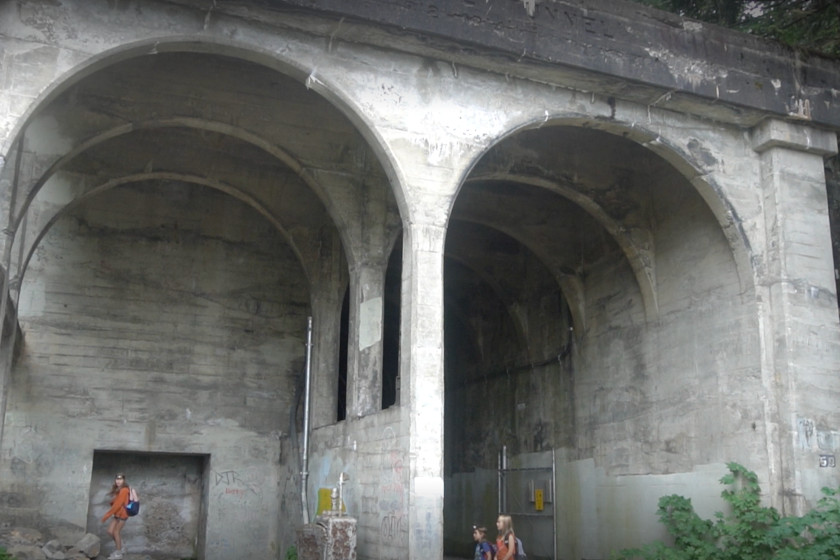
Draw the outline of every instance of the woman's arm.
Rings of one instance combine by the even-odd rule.
[[[111,507],[102,518],[102,522],[105,522],[109,517],[114,515],[126,506],[129,500],[129,489],[124,487],[119,489],[119,491],[112,504]]]
[[[515,557],[516,549],[516,540],[515,535],[512,531],[507,534],[505,538],[508,551],[502,560],[509,560]]]

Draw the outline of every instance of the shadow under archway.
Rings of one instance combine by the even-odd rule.
[[[729,374],[714,352],[731,352],[726,332],[742,327],[742,317],[752,311],[729,240],[716,217],[688,179],[663,158],[631,140],[602,131],[569,126],[548,126],[516,133],[487,151],[466,179],[454,205],[447,234],[446,326],[458,334],[446,336],[445,550],[461,554],[469,543],[463,521],[491,525],[497,512],[496,455],[504,445],[517,461],[527,463],[556,452],[571,482],[567,491],[578,497],[587,483],[579,469],[594,469],[612,475],[690,470],[713,455],[725,461],[726,446],[714,440],[711,429],[693,438],[697,425],[735,421],[716,386]],[[530,526],[526,515],[517,526],[527,538],[529,556],[546,559],[554,548],[551,536]],[[569,511],[569,526],[558,526],[555,539],[562,547],[577,547],[581,536],[573,532],[582,510]],[[736,360],[756,361],[755,348],[742,347]],[[675,401],[684,405],[678,412],[672,408]]]

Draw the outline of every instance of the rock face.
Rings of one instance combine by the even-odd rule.
[[[83,560],[100,558],[100,537],[87,532],[71,546],[66,545],[58,538],[46,540],[44,535],[36,529],[16,527],[0,530],[0,544],[15,560]]]

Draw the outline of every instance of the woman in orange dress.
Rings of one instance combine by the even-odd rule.
[[[114,539],[115,546],[115,550],[112,554],[108,556],[108,560],[119,560],[123,558],[122,545],[121,537],[120,533],[128,518],[125,506],[129,504],[130,490],[123,473],[118,473],[115,478],[115,481],[109,494],[112,498],[110,503],[111,507],[102,518],[103,523],[110,519],[107,531],[110,536]]]

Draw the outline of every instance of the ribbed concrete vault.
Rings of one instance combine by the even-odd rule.
[[[704,515],[722,509],[719,480],[731,460],[757,472],[769,503],[787,515],[810,508],[837,471],[819,465],[837,452],[840,334],[823,159],[837,154],[836,63],[796,57],[774,45],[617,0],[494,1],[160,0],[109,2],[19,0],[0,4],[0,263],[4,277],[0,313],[0,525],[28,525],[65,538],[98,531],[112,469],[126,470],[145,497],[144,514],[125,530],[130,550],[157,558],[283,558],[301,525],[313,519],[318,494],[344,480],[344,505],[357,522],[359,560],[441,559],[444,554],[470,556],[469,526],[477,522],[491,527],[500,508],[510,509],[532,560],[604,559],[617,549],[664,536],[654,513],[660,494],[684,493]],[[510,488],[508,506],[497,502],[497,454],[502,447],[522,473],[551,463],[551,473]],[[311,350],[311,424],[303,421],[306,350]],[[551,519],[537,512],[536,488],[548,490]]]
[[[357,280],[349,269],[370,266],[372,256],[380,253],[382,275],[400,227],[391,188],[361,135],[335,107],[291,77],[246,60],[214,54],[177,51],[120,59],[70,83],[35,112],[24,132],[20,165],[3,169],[15,186],[15,224],[11,285],[25,341],[25,357],[16,365],[20,377],[40,385],[46,394],[102,369],[108,377],[94,383],[82,408],[62,411],[70,416],[97,416],[106,405],[99,398],[121,385],[134,388],[126,398],[139,421],[156,422],[165,418],[214,423],[213,417],[224,416],[253,448],[276,455],[299,453],[296,433],[301,429],[306,317],[315,315],[319,321],[314,362],[321,372],[314,387],[323,397],[315,422],[333,421],[355,402],[339,394],[339,337],[357,336],[341,315],[341,300]],[[126,535],[139,549],[187,557],[217,545],[200,533],[158,542],[144,538],[142,528]],[[38,366],[47,347],[58,349],[75,371],[60,375]],[[226,451],[208,451],[206,434],[177,445],[182,451],[223,458]],[[149,433],[148,450],[171,450],[171,441]],[[193,511],[188,525],[206,526],[206,509]],[[52,321],[46,317],[62,307],[74,318]],[[385,385],[393,404],[396,372],[391,370]],[[57,327],[63,332],[49,342],[41,335]],[[245,408],[231,416],[230,406],[244,398]],[[140,383],[135,376],[142,370],[155,373]],[[223,348],[227,357],[219,361],[208,358]],[[277,531],[275,519],[264,521],[271,534]],[[91,357],[101,352],[111,356],[105,363]],[[174,395],[182,391],[193,395],[188,401]],[[358,297],[351,296],[351,307],[358,309]],[[11,411],[27,406],[17,400]],[[97,526],[91,513],[87,524]]]
[[[469,476],[474,493],[495,487],[494,472],[502,446],[515,455],[562,449],[566,458],[587,456],[587,441],[621,438],[645,439],[638,430],[661,404],[649,399],[656,387],[674,383],[680,398],[697,399],[693,380],[675,381],[650,342],[670,338],[677,323],[686,321],[705,331],[714,329],[716,319],[696,303],[709,296],[740,299],[737,264],[716,218],[690,182],[667,161],[632,139],[586,127],[551,124],[514,134],[491,148],[469,174],[455,202],[447,235],[445,281],[446,307],[447,471],[452,477],[451,493],[462,494],[461,479]],[[703,440],[686,436],[686,427],[709,421],[696,417],[674,432],[676,455],[702,453]],[[607,460],[619,473],[636,460],[620,454],[648,453],[643,447],[622,449],[616,440]],[[546,550],[539,521],[526,523],[533,549]],[[530,507],[515,488],[510,490],[519,514]],[[475,521],[491,526],[493,517],[477,512]],[[455,511],[448,518],[452,526],[463,522]],[[702,346],[683,346],[686,353],[702,352]],[[708,267],[716,271],[714,279],[700,277]],[[710,400],[700,408],[716,409],[719,405]]]
[[[29,127],[28,146],[39,153],[39,160],[18,196],[22,203],[37,194],[39,188],[61,174],[74,174],[79,190],[96,189],[120,177],[138,177],[152,173],[172,173],[207,178],[208,182],[270,209],[273,218],[288,235],[301,220],[314,229],[330,221],[341,224],[348,220],[346,194],[329,188],[336,183],[323,176],[356,174],[386,193],[388,188],[374,159],[365,153],[365,143],[337,110],[299,83],[276,72],[242,60],[213,55],[168,53],[129,59],[99,71],[74,85],[36,115]],[[293,246],[307,241],[289,239]],[[342,183],[341,190],[355,188]]]

